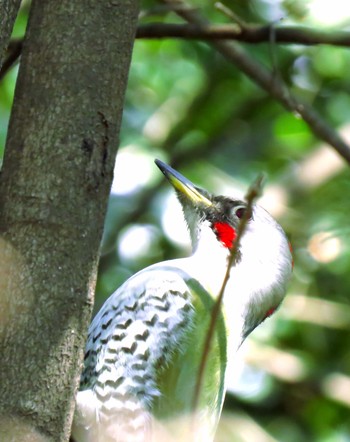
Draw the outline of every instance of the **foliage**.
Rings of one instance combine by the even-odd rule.
[[[267,174],[267,182],[261,203],[277,217],[286,230],[294,249],[295,269],[287,300],[279,312],[256,331],[240,352],[245,359],[243,372],[230,390],[225,406],[226,413],[217,441],[225,441],[232,430],[237,440],[328,441],[349,440],[350,354],[348,343],[350,324],[350,287],[349,182],[347,166],[311,132],[307,124],[297,116],[288,112],[205,42],[181,39],[140,40],[136,40],[125,107],[120,152],[117,160],[115,184],[112,189],[102,249],[96,298],[97,308],[118,285],[134,272],[154,262],[185,255],[189,250],[179,212],[169,187],[153,163],[155,156],[172,163],[191,180],[213,192],[226,193],[238,186],[244,189],[262,171]],[[350,113],[349,78],[350,53],[346,47],[265,44],[243,45],[249,54],[274,71],[295,95],[311,105],[338,131],[348,138]],[[225,2],[244,22],[264,24],[283,18],[286,24],[314,24],[316,19],[302,2],[271,2],[257,0],[249,1]],[[17,69],[11,69],[0,84],[0,150],[3,148]],[[158,3],[145,1],[143,22],[181,22],[176,15],[160,8]],[[212,2],[194,2],[212,21],[228,23],[230,19],[213,8]],[[25,10],[18,19],[16,37],[23,32]],[[248,427],[254,436],[247,437]]]

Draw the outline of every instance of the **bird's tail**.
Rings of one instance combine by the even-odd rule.
[[[151,439],[151,418],[149,412],[137,401],[133,398],[120,397],[120,395],[111,394],[103,398],[97,398],[94,391],[90,389],[78,392],[76,403],[76,409],[73,422],[72,435],[74,442],[149,442]]]

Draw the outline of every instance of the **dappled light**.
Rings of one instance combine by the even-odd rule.
[[[338,373],[333,373],[327,376],[326,376],[322,383],[322,389],[326,396],[335,401],[339,402],[349,408],[350,408],[350,376]]]
[[[135,145],[131,145],[121,148],[117,157],[114,174],[116,178],[114,179],[111,190],[111,194],[120,195],[129,194],[141,189],[141,188],[149,183],[153,175],[153,158],[139,146]]]
[[[310,238],[308,245],[308,250],[310,254],[316,261],[324,263],[328,263],[333,261],[340,255],[342,246],[341,245],[341,239],[329,232],[318,232]]]
[[[284,307],[281,313],[284,317],[291,319],[298,322],[305,322],[323,327],[350,330],[350,305],[347,303],[334,302],[334,301],[316,298],[316,297],[290,293],[290,294],[286,300]]]
[[[309,373],[307,365],[302,356],[298,356],[286,351],[268,346],[261,343],[257,344],[251,343],[247,357],[247,362],[260,368],[260,369],[284,382],[291,383],[299,382],[305,379]]]
[[[126,262],[141,259],[142,256],[149,255],[150,253],[154,253],[154,248],[156,248],[157,242],[157,233],[158,233],[154,227],[150,225],[133,225],[121,232],[119,239],[118,250],[121,261],[125,263]]]
[[[350,13],[348,8],[345,2],[341,0],[333,0],[330,6],[330,1],[324,0],[312,0],[307,2],[307,6],[310,18],[317,23],[321,25],[335,26],[349,23],[350,17]]]
[[[161,217],[162,228],[165,234],[171,242],[184,247],[190,247],[190,238],[188,229],[184,220],[182,211],[181,206],[173,192],[169,191],[163,199],[162,205],[163,209],[162,218]]]

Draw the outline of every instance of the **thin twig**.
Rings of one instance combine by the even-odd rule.
[[[237,235],[230,253],[226,271],[219,294],[218,295],[212,310],[209,327],[206,336],[200,362],[194,393],[192,400],[192,410],[194,418],[195,419],[197,409],[201,391],[203,386],[204,375],[207,364],[211,346],[219,316],[226,287],[230,277],[231,270],[234,265],[241,239],[245,231],[252,209],[254,201],[261,193],[263,177],[261,174],[250,187],[246,196],[247,208],[244,216],[240,221],[237,231]]]

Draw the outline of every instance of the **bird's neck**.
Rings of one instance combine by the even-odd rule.
[[[216,299],[221,291],[227,270],[228,263],[231,250],[218,240],[216,235],[210,226],[204,224],[199,234],[192,256],[179,260],[191,277],[196,279],[211,296]],[[239,262],[235,267],[231,269],[231,276],[225,289],[225,294],[223,300],[223,308],[224,316],[230,318],[227,324],[227,331],[230,342],[229,348],[234,351],[238,348],[242,341],[242,332],[244,325],[243,310],[244,312],[244,304],[249,296],[248,289],[244,280],[247,275],[239,269],[241,266]]]
[[[192,274],[215,299],[218,296],[227,270],[227,267],[230,250],[221,243],[219,242],[209,224],[204,223],[202,226],[195,243],[193,253],[190,257],[183,259],[187,266],[191,269]]]
[[[245,318],[247,306],[256,298],[256,302],[261,302],[266,290],[270,288],[269,280],[267,283],[263,280],[271,278],[263,276],[268,269],[263,267],[260,262],[252,262],[248,261],[242,256],[241,260],[233,267],[230,270],[230,276],[226,286],[222,303],[223,313],[226,319],[227,331],[230,351],[235,352],[240,345],[245,334]],[[216,235],[209,225],[204,224],[201,229],[195,243],[193,254],[189,257],[171,261],[171,265],[184,271],[184,279],[196,279],[200,284],[210,295],[215,300],[221,292],[226,273],[231,249],[228,248],[218,240]],[[245,247],[251,248],[251,254],[255,261],[253,244],[250,245],[245,243]],[[253,277],[251,268],[252,264],[255,269],[255,274]]]

